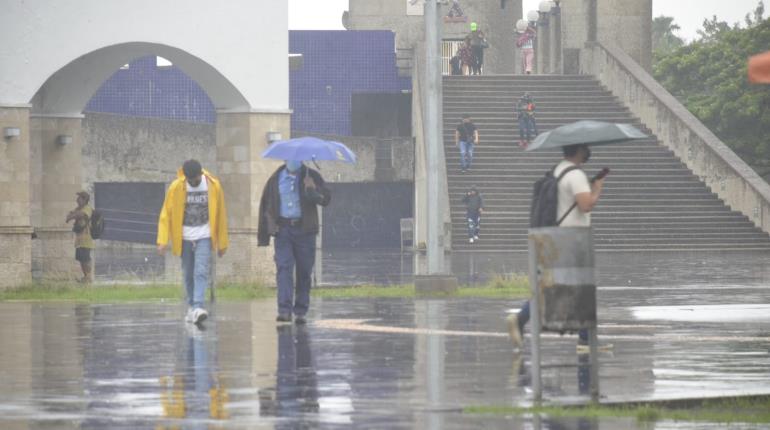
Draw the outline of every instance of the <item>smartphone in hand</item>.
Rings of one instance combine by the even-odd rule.
[[[596,174],[591,180],[591,182],[602,179],[608,175],[610,171],[609,167],[604,167],[601,171]]]

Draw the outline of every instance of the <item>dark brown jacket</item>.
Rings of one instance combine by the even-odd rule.
[[[303,232],[317,234],[319,230],[319,225],[317,205],[326,206],[330,203],[331,194],[319,172],[302,165],[300,172],[299,184],[301,211],[302,212],[301,225]],[[269,246],[271,236],[275,236],[278,232],[279,228],[278,220],[280,215],[280,194],[278,184],[280,172],[285,169],[285,165],[277,169],[267,181],[262,194],[259,211],[258,246]],[[316,189],[305,189],[304,181],[307,174],[315,181]]]

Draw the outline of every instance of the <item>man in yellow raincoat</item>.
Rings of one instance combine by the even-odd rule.
[[[211,256],[214,249],[220,258],[224,255],[228,247],[227,219],[223,192],[219,180],[202,168],[198,160],[187,160],[176,178],[169,187],[159,218],[157,240],[157,248],[160,255],[165,253],[169,240],[172,242],[172,253],[182,258],[183,279],[185,287],[188,309],[185,320],[195,324],[201,323],[208,317],[208,313],[204,308],[206,290],[209,284]]]

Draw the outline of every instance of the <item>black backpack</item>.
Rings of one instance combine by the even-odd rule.
[[[94,209],[90,221],[90,232],[92,239],[99,239],[102,235],[104,231],[105,227],[105,220],[103,215],[100,210]]]
[[[564,214],[561,219],[557,220],[558,202],[558,182],[569,172],[579,168],[576,166],[571,166],[564,169],[561,173],[558,178],[554,176],[555,167],[547,172],[544,177],[536,181],[533,188],[533,194],[530,212],[530,227],[542,227],[557,226],[561,223],[571,210]]]

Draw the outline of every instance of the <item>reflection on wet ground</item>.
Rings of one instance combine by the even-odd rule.
[[[315,300],[309,326],[275,326],[273,300],[244,303],[216,303],[204,332],[182,322],[183,308],[176,304],[93,305],[60,303],[0,303],[0,429],[148,428],[373,428],[456,429],[479,428],[547,429],[718,429],[720,424],[663,422],[646,425],[623,419],[550,419],[534,416],[495,416],[463,414],[462,407],[478,405],[516,405],[531,402],[530,351],[514,355],[504,332],[503,317],[522,302],[491,299],[411,300],[407,299],[337,300]],[[766,254],[597,254],[600,344],[606,347],[600,355],[600,387],[604,401],[662,399],[770,393],[770,306]],[[545,398],[557,402],[586,401],[589,382],[588,356],[576,353],[575,337],[546,334],[543,343],[543,381]],[[410,282],[412,262],[405,263],[399,253],[383,255],[360,253],[324,257],[324,278],[329,283],[349,283],[366,271],[368,278],[354,283]],[[452,266],[459,278],[479,283],[497,274],[524,271],[526,255],[453,255]],[[758,428],[754,424],[730,428]]]
[[[767,285],[770,281],[770,253],[756,252],[727,252],[723,253],[701,252],[688,253],[684,252],[596,252],[597,285],[608,287],[631,287],[678,288],[683,285],[715,285],[721,288],[726,286]],[[412,283],[414,267],[420,267],[423,257],[388,249],[350,250],[323,250],[323,283],[332,285]],[[469,252],[454,252],[446,257],[447,271],[456,275],[460,283],[470,285],[483,283],[496,276],[513,273],[527,274],[527,253]]]
[[[107,305],[0,303],[0,381],[0,428],[324,428],[349,427],[462,429],[480,427],[566,429],[637,428],[634,420],[558,420],[462,414],[464,406],[525,404],[531,400],[529,353],[513,354],[502,329],[502,315],[514,304],[488,299],[417,300],[381,299],[373,300],[316,300],[310,326],[274,325],[274,301],[216,304],[205,332],[183,323],[181,306],[160,304]],[[604,400],[673,398],[770,392],[770,315],[748,321],[695,322],[653,314],[654,318],[636,319],[633,308],[616,304],[623,291],[612,290],[602,295],[600,339],[613,347],[600,355],[600,383]],[[578,401],[587,399],[589,371],[587,356],[575,354],[575,337],[548,335],[544,341],[544,388],[546,398],[553,401]],[[662,422],[648,428],[710,428]],[[648,294],[656,297],[667,290],[654,290]],[[731,294],[733,303],[745,295]],[[704,295],[719,294],[715,289]]]

